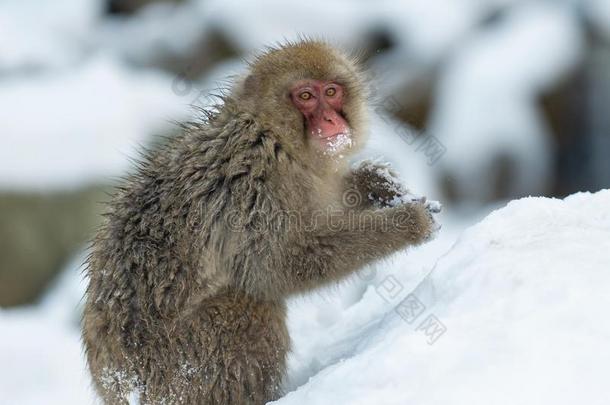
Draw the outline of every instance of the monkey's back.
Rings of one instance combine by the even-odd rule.
[[[252,154],[250,146],[258,142],[259,131],[246,119],[229,124],[216,117],[216,123],[191,124],[184,127],[184,133],[156,151],[145,155],[135,174],[128,178],[112,201],[106,222],[94,241],[88,264],[89,285],[83,322],[83,335],[88,361],[97,390],[107,403],[124,403],[132,391],[139,392],[142,403],[262,403],[275,397],[279,387],[289,341],[285,323],[285,309],[283,301],[258,299],[233,288],[232,274],[241,263],[231,251],[227,251],[226,216],[229,211],[241,213],[254,184],[247,176],[260,175],[261,168],[251,167],[258,157]]]

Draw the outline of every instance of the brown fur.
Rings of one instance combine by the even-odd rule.
[[[252,62],[250,76],[236,84],[222,106],[205,121],[184,125],[183,133],[158,150],[145,156],[136,173],[130,176],[114,198],[105,224],[95,239],[88,267],[89,284],[84,315],[83,336],[89,365],[97,391],[107,404],[125,404],[131,391],[139,392],[141,404],[261,404],[279,397],[289,343],[285,320],[285,297],[343,278],[366,264],[430,237],[433,220],[422,203],[379,209],[366,204],[346,205],[343,192],[351,188],[365,197],[370,193],[387,195],[387,190],[377,190],[365,181],[371,170],[359,177],[358,171],[348,174],[345,160],[325,155],[309,145],[301,115],[287,97],[288,85],[301,78],[330,79],[343,84],[347,95],[343,112],[353,130],[354,150],[363,143],[365,90],[360,73],[353,62],[324,43],[305,41],[270,50]],[[293,223],[295,212],[302,222]]]

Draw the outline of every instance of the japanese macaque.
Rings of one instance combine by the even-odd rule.
[[[84,317],[83,336],[88,362],[97,391],[106,404],[125,404],[135,395],[142,404],[262,404],[280,397],[290,342],[286,326],[285,297],[343,279],[365,265],[397,251],[428,240],[436,227],[431,212],[436,210],[422,200],[396,202],[404,190],[383,166],[367,163],[351,170],[347,157],[363,145],[366,130],[365,107],[366,90],[361,71],[351,59],[324,43],[308,40],[269,50],[251,62],[248,75],[235,83],[219,107],[199,122],[184,124],[180,134],[155,151],[146,154],[134,174],[128,177],[110,204],[106,222],[94,240],[87,272],[89,280]]]

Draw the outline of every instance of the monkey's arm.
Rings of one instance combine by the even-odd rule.
[[[294,241],[291,248],[301,254],[298,260],[299,255],[293,255],[288,259],[290,264],[289,275],[306,288],[316,287],[327,282],[342,278],[368,264],[409,246],[421,244],[431,238],[437,226],[429,210],[423,204],[415,203],[379,210],[367,210],[341,218],[341,226],[334,226],[328,223],[312,232],[306,233],[301,241]]]
[[[365,265],[411,245],[417,245],[431,238],[436,226],[431,214],[424,204],[414,203],[380,210],[365,210],[361,211],[345,210],[315,218],[315,224],[305,222],[300,224],[301,229],[292,229],[291,233],[281,232],[270,232],[265,235],[265,248],[252,252],[256,258],[256,265],[244,269],[250,273],[245,279],[251,284],[245,288],[256,294],[268,295],[273,298],[313,288],[344,277]]]

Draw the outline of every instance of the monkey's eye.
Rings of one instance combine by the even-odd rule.
[[[299,98],[301,98],[303,100],[310,100],[312,98],[312,94],[310,93],[311,92],[305,91],[301,93],[300,92]]]
[[[326,88],[325,94],[330,97],[334,96],[336,93],[336,89],[332,87],[327,89]]]

